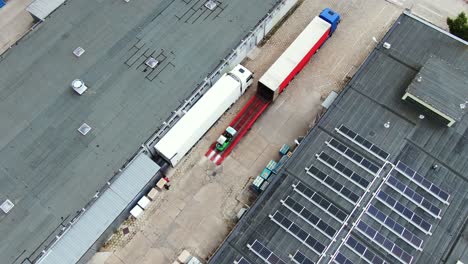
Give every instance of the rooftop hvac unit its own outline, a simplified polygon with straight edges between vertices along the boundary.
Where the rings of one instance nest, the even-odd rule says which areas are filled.
[[[88,88],[83,81],[79,79],[76,79],[72,81],[71,85],[72,89],[80,95],[82,95]]]
[[[14,206],[14,204],[8,199],[7,199],[0,205],[0,209],[5,213],[8,213]]]
[[[78,131],[83,135],[85,135],[92,129],[88,124],[84,123],[78,128]]]
[[[211,0],[210,0],[206,2],[205,5],[206,8],[213,11],[217,6],[217,3],[215,1]]]
[[[148,58],[145,62],[146,65],[153,69],[159,64],[159,61],[152,57]]]
[[[76,57],[80,57],[83,53],[84,55],[85,50],[81,47],[77,47],[73,52],[73,53]]]

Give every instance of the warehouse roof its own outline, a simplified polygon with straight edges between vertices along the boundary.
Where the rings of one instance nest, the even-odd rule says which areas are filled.
[[[69,221],[126,162],[162,123],[197,86],[259,21],[277,1],[248,1],[240,5],[221,3],[212,11],[203,7],[204,1],[103,1],[69,1],[54,12],[19,43],[0,57],[0,122],[2,129],[0,135],[0,203],[9,198],[16,206],[7,214],[0,212],[0,259],[5,263],[20,262],[34,252],[32,259],[43,249],[39,246],[51,234]],[[71,89],[70,84],[75,79],[82,79],[89,89],[80,97]],[[160,63],[153,69],[145,65],[145,60],[154,56]],[[85,136],[76,131],[84,122],[92,128]],[[79,58],[72,53],[79,46],[85,51]]]
[[[450,259],[460,259],[464,255],[463,243],[457,243],[456,251],[451,251],[461,234],[468,212],[467,199],[468,143],[468,119],[466,115],[453,126],[449,128],[414,104],[401,99],[409,85],[431,56],[438,57],[464,72],[468,69],[466,44],[410,14],[402,14],[345,88],[333,105],[301,143],[287,164],[272,181],[211,259],[209,263],[266,263],[291,263],[292,258],[297,263],[327,263],[333,259],[340,263],[438,263]],[[386,49],[381,45],[385,42],[391,43],[391,49]],[[456,85],[457,79],[449,80],[447,85]]]

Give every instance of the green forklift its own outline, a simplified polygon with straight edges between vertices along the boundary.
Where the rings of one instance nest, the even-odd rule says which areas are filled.
[[[216,149],[220,152],[224,151],[230,144],[234,138],[237,132],[235,129],[229,126],[225,131],[218,139],[216,145]]]

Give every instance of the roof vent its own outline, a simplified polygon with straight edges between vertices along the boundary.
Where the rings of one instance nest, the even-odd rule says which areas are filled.
[[[71,85],[72,89],[80,95],[82,95],[88,88],[83,81],[79,79],[76,79],[72,81]]]
[[[419,116],[419,120],[420,118],[421,120],[425,118],[426,117],[422,114],[420,114]]]
[[[389,128],[390,127],[390,123],[388,120],[384,125],[385,128]]]
[[[7,199],[0,205],[0,209],[5,213],[8,213],[14,206],[14,204],[8,199]]]
[[[390,49],[391,48],[391,44],[387,42],[385,42],[384,44],[383,42],[383,47],[386,49]]]
[[[152,57],[148,58],[145,62],[145,64],[151,68],[152,69],[154,69],[159,63],[159,61]]]
[[[88,124],[84,123],[78,128],[78,131],[83,135],[85,135],[90,132],[92,128],[88,125]]]
[[[460,109],[465,109],[466,107],[466,105],[468,102],[466,102],[461,104],[460,105]]]
[[[81,55],[85,53],[85,50],[81,47],[77,47],[73,52],[73,53],[76,57],[80,57]]]
[[[417,82],[421,82],[422,80],[422,76],[418,76],[416,79]]]
[[[215,1],[211,0],[210,0],[206,2],[204,6],[208,9],[213,11],[217,6],[217,3]]]

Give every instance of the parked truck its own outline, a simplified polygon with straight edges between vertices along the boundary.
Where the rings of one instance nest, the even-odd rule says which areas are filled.
[[[155,146],[156,152],[174,167],[207,131],[221,116],[246,90],[252,83],[254,74],[242,65],[238,65],[233,69],[220,77],[220,78],[192,107],[161,139]]]
[[[222,149],[218,149],[214,143],[205,155],[218,166],[226,158],[236,145],[252,126],[259,117],[267,108],[284,90],[292,80],[305,66],[312,57],[317,51],[335,31],[340,21],[340,15],[329,8],[326,8],[317,16],[312,20],[292,43],[259,79],[257,88],[257,92],[247,103],[229,125],[236,130],[236,135],[228,145]]]

